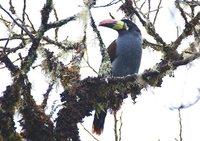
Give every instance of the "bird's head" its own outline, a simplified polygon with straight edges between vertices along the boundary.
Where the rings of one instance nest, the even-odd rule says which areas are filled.
[[[110,28],[115,30],[119,32],[124,31],[129,31],[134,30],[138,32],[140,32],[139,28],[131,21],[127,19],[117,20],[111,19],[107,19],[102,21],[99,23],[99,26],[102,26]]]

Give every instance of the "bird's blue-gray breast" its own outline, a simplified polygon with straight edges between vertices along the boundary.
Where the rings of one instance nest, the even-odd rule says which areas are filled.
[[[117,46],[116,51],[116,58],[113,60],[112,65],[112,70],[113,76],[124,76],[130,74],[138,73],[139,70],[142,53],[142,40],[141,33],[136,30],[132,29],[131,31],[127,31],[119,32],[119,35],[116,41]]]

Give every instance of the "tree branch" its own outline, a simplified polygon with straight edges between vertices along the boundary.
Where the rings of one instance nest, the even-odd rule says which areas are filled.
[[[131,17],[135,14],[138,18],[142,24],[146,29],[148,34],[152,36],[156,41],[165,47],[166,45],[165,41],[161,38],[161,37],[156,31],[154,26],[147,17],[143,17],[147,20],[146,21],[144,20],[143,19],[138,12],[132,5],[132,1],[130,0],[125,0],[125,3],[120,6],[120,8],[127,16]],[[134,3],[137,9],[137,6],[135,2]]]
[[[53,28],[57,28],[62,26],[66,24],[71,21],[76,20],[77,16],[75,15],[72,16],[65,19],[61,20],[51,23],[47,24],[47,30]]]
[[[32,40],[36,39],[35,38],[29,30],[28,32],[28,29],[17,22],[13,17],[7,10],[3,8],[1,4],[0,5],[0,9],[1,9],[12,19],[14,23],[22,29],[31,39]]]
[[[182,40],[186,38],[187,37],[192,34],[193,28],[195,25],[199,23],[200,17],[200,12],[198,12],[196,16],[190,21],[189,20],[188,24],[185,25],[185,29],[183,31],[175,41],[171,43],[171,47],[173,50],[177,49],[180,44],[181,44]]]

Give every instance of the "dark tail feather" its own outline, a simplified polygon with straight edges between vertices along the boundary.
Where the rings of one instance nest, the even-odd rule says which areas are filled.
[[[97,133],[95,134],[100,135],[103,131],[105,119],[107,112],[102,111],[99,113],[95,112],[93,124],[92,133]]]

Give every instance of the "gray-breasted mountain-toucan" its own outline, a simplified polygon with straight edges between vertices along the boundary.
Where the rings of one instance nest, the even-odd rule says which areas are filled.
[[[121,76],[119,77],[125,76],[131,74],[138,73],[140,65],[142,53],[142,40],[141,33],[138,27],[131,21],[127,19],[123,19],[118,21],[113,19],[107,19],[109,20],[104,20],[100,22],[99,26],[102,26],[110,28],[116,30],[118,33],[118,38],[111,43],[107,49],[111,60],[112,66],[112,75],[115,76]],[[95,113],[92,132],[97,134],[100,135],[103,131],[104,124],[107,111],[102,111],[99,113],[95,112]]]

